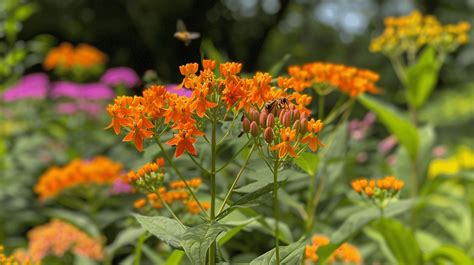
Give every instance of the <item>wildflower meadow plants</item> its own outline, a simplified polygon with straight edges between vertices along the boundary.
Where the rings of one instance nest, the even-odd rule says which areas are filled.
[[[0,264],[253,264],[471,264],[474,251],[473,186],[474,150],[469,144],[454,146],[440,140],[443,128],[424,118],[442,68],[452,52],[469,42],[470,25],[466,22],[444,25],[437,18],[415,11],[407,16],[386,18],[383,33],[372,40],[369,51],[387,56],[400,82],[399,102],[382,100],[391,89],[382,86],[383,77],[376,71],[338,63],[319,61],[288,65],[285,57],[268,71],[248,72],[240,62],[222,62],[222,57],[203,49],[204,54],[212,58],[179,66],[180,81],[166,85],[150,71],[142,79],[128,67],[105,68],[109,56],[91,45],[62,43],[48,52],[42,66],[47,73],[27,74],[2,94],[2,114],[16,119],[1,128],[0,156],[3,145],[18,148],[29,145],[26,138],[33,137],[36,123],[29,123],[15,111],[27,110],[25,117],[49,117],[41,129],[47,133],[34,148],[43,164],[32,166],[28,155],[18,155],[20,163],[14,167],[15,158],[8,154],[0,169],[14,168],[3,181],[11,187],[9,193],[0,193],[0,199],[14,202],[7,212],[0,212],[0,227],[14,227],[9,215],[19,224],[5,235],[15,235],[14,240],[4,240],[4,229],[0,229]],[[21,168],[30,166],[35,179],[20,179]],[[72,140],[59,142],[58,135],[68,135]]]

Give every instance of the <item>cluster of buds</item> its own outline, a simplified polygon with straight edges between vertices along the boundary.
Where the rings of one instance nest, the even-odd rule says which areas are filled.
[[[362,264],[362,257],[360,253],[356,247],[348,243],[344,243],[329,257],[328,262],[330,264],[340,261],[344,263],[357,264]],[[319,257],[316,253],[319,248],[326,245],[330,244],[330,240],[327,236],[321,235],[313,235],[311,245],[307,245],[305,249],[305,264],[311,264],[317,262],[319,259]]]
[[[136,171],[131,170],[127,175],[129,183],[133,183],[138,189],[143,190],[149,192],[155,192],[156,187],[157,187],[163,182],[164,178],[164,158],[158,158],[155,162],[151,163],[147,163],[141,168]]]
[[[404,186],[404,182],[395,178],[394,176],[387,176],[383,178],[375,180],[360,179],[352,181],[352,187],[354,191],[363,196],[365,196],[371,199],[375,202],[378,207],[382,208],[386,207],[390,199],[398,195],[400,191]]]
[[[298,157],[297,153],[303,149],[304,145],[300,145],[307,143],[312,151],[316,151],[318,146],[322,145],[318,138],[318,134],[323,127],[323,123],[319,120],[309,119],[307,113],[299,110],[292,104],[282,105],[286,103],[278,102],[285,99],[277,99],[266,104],[266,107],[259,111],[252,107],[244,116],[242,120],[243,131],[255,138],[263,137],[263,140],[268,144],[271,151],[278,151],[278,157],[283,158],[288,154],[293,157]],[[278,105],[273,107],[271,105]]]
[[[134,207],[138,209],[145,207],[147,203],[153,208],[158,210],[162,208],[164,202],[170,205],[181,205],[181,208],[186,208],[187,212],[191,214],[198,214],[201,210],[198,204],[195,200],[191,198],[189,193],[186,189],[186,183],[190,187],[194,189],[198,189],[202,184],[202,178],[193,178],[185,182],[183,181],[173,181],[169,183],[168,187],[162,186],[157,189],[152,193],[147,193],[146,198],[142,198],[135,201]],[[205,211],[210,208],[210,204],[207,202],[202,202],[201,204]]]

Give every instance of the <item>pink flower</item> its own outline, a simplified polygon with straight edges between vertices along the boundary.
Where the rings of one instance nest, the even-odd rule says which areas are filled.
[[[440,145],[433,148],[432,153],[432,155],[436,158],[440,158],[444,156],[447,152],[447,150],[446,146]]]
[[[79,100],[80,99],[98,100],[105,99],[112,99],[115,95],[114,91],[110,88],[100,83],[90,83],[84,84],[76,83],[65,81],[59,81],[54,83],[51,94],[53,98],[63,97],[67,97]]]
[[[122,179],[118,178],[113,182],[110,193],[114,195],[119,194],[127,193],[131,193],[133,189],[133,186],[123,181]]]
[[[396,164],[397,158],[395,154],[393,154],[387,157],[387,162],[390,166],[394,166]]]
[[[378,145],[378,150],[380,153],[385,154],[387,153],[395,147],[398,142],[395,136],[391,135],[390,136],[381,141]]]
[[[356,162],[360,164],[364,164],[363,163],[367,162],[368,158],[368,154],[365,152],[359,152],[356,156]]]
[[[110,86],[125,85],[125,86],[130,88],[135,86],[139,84],[140,80],[138,76],[134,70],[130,68],[126,67],[117,67],[115,68],[111,68],[106,71],[102,76],[100,80],[103,83]]]
[[[166,86],[167,91],[171,93],[176,94],[179,96],[185,96],[189,98],[192,94],[192,90],[182,87],[183,88],[179,88],[179,86],[175,84],[171,84]]]
[[[8,102],[17,100],[25,98],[37,98],[42,99],[46,97],[49,85],[49,81],[47,75],[42,73],[36,73],[30,74],[25,76],[14,86],[7,89],[3,94],[3,100]]]

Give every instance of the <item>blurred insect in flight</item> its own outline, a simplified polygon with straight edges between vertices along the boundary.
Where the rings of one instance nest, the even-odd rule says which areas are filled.
[[[268,112],[268,113],[272,112],[275,107],[277,107],[280,109],[285,109],[289,107],[289,102],[287,98],[285,97],[279,97],[281,98],[274,99],[269,101],[265,103],[265,108]]]
[[[183,21],[182,20],[178,20],[177,23],[177,30],[174,34],[174,37],[181,41],[187,46],[191,43],[191,41],[200,37],[200,33],[196,32],[191,32],[187,31],[186,27]]]

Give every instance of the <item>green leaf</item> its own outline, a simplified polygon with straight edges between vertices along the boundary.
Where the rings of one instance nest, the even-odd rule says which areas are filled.
[[[234,227],[229,230],[223,234],[219,237],[218,242],[219,246],[223,246],[226,243],[236,235],[244,228],[249,224],[255,221],[255,220],[256,219],[252,218],[247,222],[242,224]]]
[[[206,264],[206,255],[209,248],[212,243],[218,236],[218,235],[226,230],[226,227],[221,224],[215,222],[211,225],[210,223],[205,223],[192,227],[188,228],[182,237],[181,244],[186,254],[193,264],[198,265],[202,265]]]
[[[30,3],[28,4],[23,4],[16,9],[13,16],[14,16],[14,19],[19,21],[23,21],[30,17],[38,8],[36,4]]]
[[[312,176],[316,174],[318,168],[319,160],[319,156],[314,153],[307,152],[303,153],[297,158],[293,160],[294,163],[308,174]]]
[[[262,196],[270,193],[273,189],[273,183],[268,183],[267,185],[252,192],[248,193],[241,197],[218,215],[216,218],[217,220],[221,219],[230,213],[237,208],[246,207],[252,206],[255,201],[256,200]],[[279,184],[282,182],[278,182]]]
[[[436,84],[438,77],[438,68],[436,60],[436,53],[433,47],[426,47],[418,59],[417,63],[407,68],[406,73],[406,81],[405,85],[407,89],[407,99],[410,104],[416,108],[421,107],[425,102],[433,90]]]
[[[358,97],[359,102],[369,109],[374,112],[391,133],[395,135],[400,143],[405,147],[413,161],[416,159],[418,150],[419,143],[419,139],[417,129],[394,107],[387,103],[378,100],[373,97],[366,95],[362,95]]]
[[[285,66],[287,64],[291,57],[291,54],[285,54],[282,59],[281,59],[277,62],[270,68],[269,73],[272,77],[276,78],[280,73]]]
[[[145,255],[149,260],[153,262],[153,264],[163,264],[164,261],[163,260],[156,252],[156,251],[149,247],[149,246],[145,244],[142,246],[142,250]]]
[[[226,61],[225,59],[221,54],[218,49],[214,46],[213,42],[209,39],[203,39],[201,43],[201,51],[202,49],[204,55],[209,59],[215,60],[217,63],[221,63]]]
[[[143,228],[139,227],[132,227],[124,230],[120,232],[119,233],[113,243],[107,246],[106,251],[107,255],[111,258],[112,258],[115,251],[124,246],[128,244],[135,244],[135,243],[138,238],[143,232]]]
[[[180,250],[174,250],[171,254],[166,260],[164,265],[179,265],[185,254],[185,252]]]
[[[186,230],[176,220],[161,216],[154,216],[152,217],[134,214],[134,216],[144,229],[148,231],[160,239],[164,241],[173,247],[177,248],[181,248],[180,242],[182,239]]]
[[[354,235],[366,225],[372,221],[380,218],[380,212],[378,208],[366,208],[348,217],[344,222],[331,236],[331,244],[319,248],[317,252],[321,262],[326,261],[331,255],[341,244],[345,242]],[[395,216],[408,210],[415,204],[416,200],[411,199],[407,200],[402,200],[389,204],[385,209],[384,215],[387,217]]]
[[[266,167],[259,169],[255,171],[248,170],[246,173],[246,178],[254,179],[258,181],[256,181],[236,189],[235,192],[242,193],[250,193],[266,187],[269,184],[273,183],[273,175],[270,170]],[[301,172],[296,171],[294,170],[288,169],[282,171],[278,173],[278,181],[279,183],[287,181],[294,181],[303,179],[307,178],[307,175]]]
[[[419,246],[413,233],[401,223],[393,219],[389,219],[383,218],[374,224],[374,226],[383,237],[388,247],[393,255],[400,265],[410,265],[423,264],[422,253]]]
[[[301,238],[301,239],[287,246],[280,247],[280,264],[301,264],[303,258],[304,250],[306,243],[306,238]],[[275,248],[251,261],[250,265],[261,265],[276,264]]]
[[[434,251],[428,254],[426,260],[427,261],[434,261],[432,262],[447,260],[448,260],[454,263],[453,264],[457,265],[472,264],[472,258],[466,253],[457,247],[448,245],[442,245]],[[439,264],[441,263],[437,263],[435,264]]]

